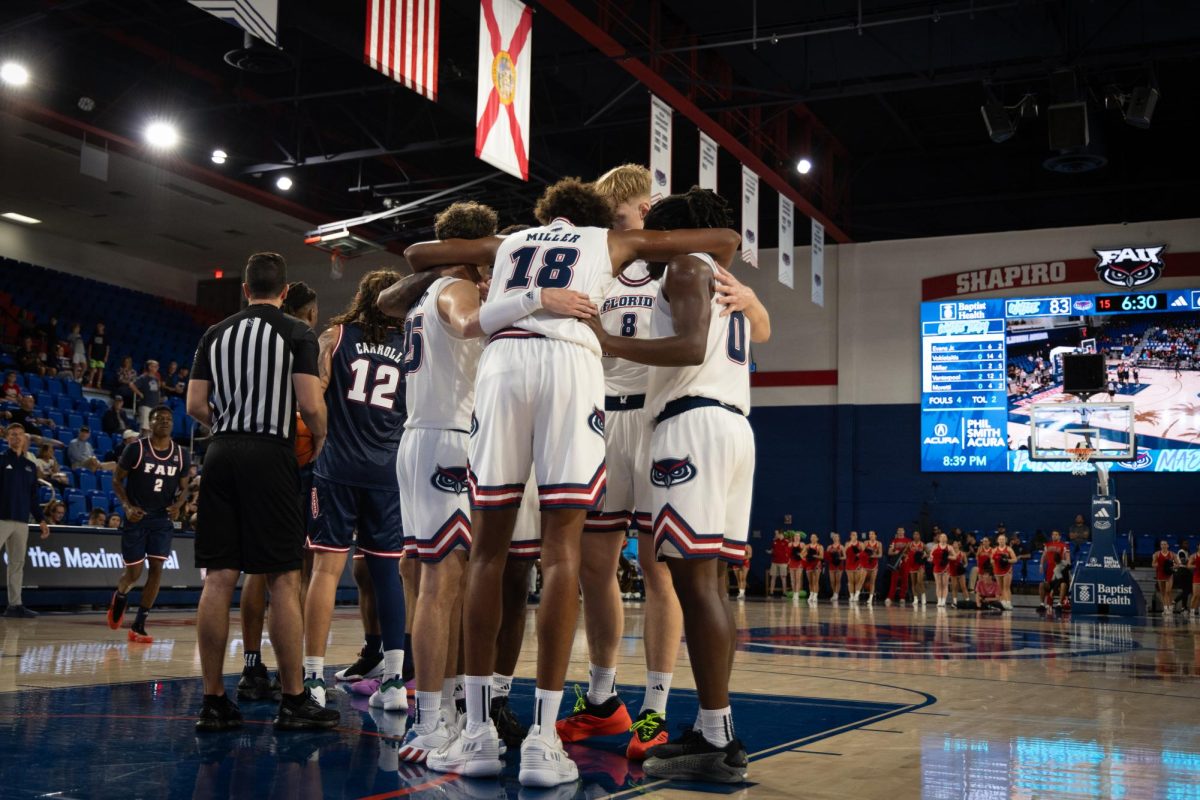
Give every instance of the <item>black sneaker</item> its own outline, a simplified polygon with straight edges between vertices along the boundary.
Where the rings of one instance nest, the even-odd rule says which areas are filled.
[[[218,696],[205,696],[199,718],[195,724],[195,729],[199,732],[214,732],[241,728],[243,724],[243,718],[239,708],[225,694]]]
[[[735,739],[724,747],[717,747],[708,742],[698,731],[682,736],[678,741],[652,748],[643,766],[646,775],[654,778],[709,783],[740,783],[746,781],[748,772],[748,757],[741,740]]]
[[[8,618],[23,619],[30,619],[38,617],[38,613],[22,605],[9,605],[4,612],[4,617]]]
[[[281,700],[280,689],[278,678],[272,679],[265,665],[260,662],[254,666],[244,668],[237,687],[237,698],[242,701],[258,701],[273,700],[277,702]]]
[[[285,698],[281,701],[278,714],[274,720],[275,730],[303,730],[326,729],[336,727],[340,721],[340,714],[337,710],[324,708],[313,699],[306,690],[298,701]]]
[[[500,739],[510,748],[518,748],[524,740],[528,732],[527,727],[522,725],[509,704],[507,695],[502,697],[493,697],[491,701],[490,717],[495,725]]]
[[[383,674],[383,654],[379,651],[368,653],[365,646],[360,652],[358,659],[352,665],[335,673],[336,680],[341,681],[353,682],[365,679],[381,678]]]

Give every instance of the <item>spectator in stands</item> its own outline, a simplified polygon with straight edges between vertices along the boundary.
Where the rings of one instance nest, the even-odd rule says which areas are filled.
[[[111,435],[120,434],[131,427],[131,422],[125,409],[124,398],[119,395],[114,395],[112,404],[102,417],[102,431]]]
[[[120,438],[115,440],[112,448],[109,452],[105,454],[103,460],[106,462],[118,462],[123,450],[132,442],[136,441],[139,436],[139,432],[131,429],[125,430]]]
[[[105,528],[107,520],[107,512],[103,509],[98,507],[92,509],[87,520],[87,525],[91,527]]]
[[[36,465],[25,457],[29,438],[21,424],[9,424],[6,431],[9,449],[0,454],[0,547],[7,552],[7,606],[4,616],[8,618],[34,618],[37,613],[25,608],[22,601],[23,573],[27,547],[30,514],[41,524],[41,538],[48,538],[49,530],[37,501],[38,487]]]
[[[95,455],[92,443],[90,441],[90,430],[88,426],[84,426],[79,429],[77,437],[70,442],[67,449],[67,460],[72,468],[85,468],[92,471],[101,470],[113,471],[115,465],[111,462],[101,462]]]
[[[110,353],[110,347],[105,331],[105,326],[103,322],[98,322],[91,342],[88,349],[88,360],[89,374],[86,383],[93,388],[99,388],[103,379],[103,375]]]
[[[56,440],[46,439],[40,435],[40,428],[45,427],[52,429],[56,427],[52,420],[38,415],[34,405],[35,399],[33,395],[27,394],[20,397],[18,409],[4,412],[3,415],[9,422],[19,424],[31,435],[31,441],[38,446],[46,442],[54,446],[59,446]]]
[[[117,513],[113,512],[108,517],[107,523],[106,527],[110,529],[120,529],[122,526],[122,517]]]
[[[959,527],[953,527],[948,535],[948,542],[956,544],[961,548],[964,544],[965,538],[963,530]]]
[[[116,386],[114,390],[114,395],[124,398],[126,408],[135,408],[135,392],[133,384],[138,377],[138,372],[134,369],[132,357],[127,355],[122,360],[116,374]]]
[[[46,373],[48,377],[56,377],[60,375],[67,376],[71,371],[71,364],[70,359],[67,354],[66,347],[62,342],[57,342],[53,344],[52,358],[48,363]]]
[[[81,328],[80,323],[76,322],[71,325],[70,333],[68,337],[68,344],[70,348],[73,371],[75,371],[75,367],[86,367],[87,363],[87,352],[86,345],[80,332]]]
[[[22,390],[17,381],[17,372],[10,371],[6,374],[4,383],[0,388],[0,396],[6,401],[17,402],[21,396]]]
[[[37,326],[35,335],[43,342],[48,350],[59,342],[58,319],[56,316],[51,316],[46,323],[40,324]]]
[[[32,337],[27,336],[22,339],[22,344],[17,350],[14,357],[16,365],[19,371],[26,373],[31,373],[40,374],[44,371],[41,367],[37,350]]]
[[[53,446],[44,443],[39,449],[36,461],[38,466],[41,479],[63,486],[69,485],[69,478],[62,470],[54,455]]]
[[[172,396],[183,396],[186,392],[186,381],[181,373],[177,362],[172,360],[168,365],[165,373],[160,380],[162,393]]]
[[[151,411],[161,404],[161,385],[158,375],[158,362],[152,358],[145,362],[144,372],[133,382],[133,390],[137,400],[137,413],[140,429],[144,433],[150,431],[149,419]]]
[[[26,309],[21,312],[18,317],[18,333],[21,338],[33,338],[37,336],[38,328],[34,314],[31,310]]]
[[[62,501],[55,499],[45,504],[43,508],[43,518],[46,523],[53,526],[68,524],[63,521],[66,515],[66,506]]]
[[[1069,529],[1069,538],[1073,549],[1077,551],[1078,547],[1086,542],[1090,541],[1090,526],[1085,522],[1083,514],[1078,514]]]

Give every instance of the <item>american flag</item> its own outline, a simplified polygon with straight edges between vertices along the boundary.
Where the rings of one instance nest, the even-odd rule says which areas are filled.
[[[368,0],[366,32],[364,46],[364,60],[370,66],[420,94],[437,101],[439,14],[440,0]]]

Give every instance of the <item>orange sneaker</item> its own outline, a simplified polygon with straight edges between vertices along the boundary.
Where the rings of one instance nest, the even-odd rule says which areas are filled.
[[[627,758],[632,761],[645,761],[647,751],[654,747],[668,742],[668,736],[665,714],[652,710],[647,710],[642,712],[630,728],[632,736],[626,751]]]
[[[617,694],[598,705],[591,704],[580,687],[576,685],[575,690],[577,698],[572,713],[567,717],[556,722],[556,730],[561,740],[566,743],[579,741],[595,736],[613,735],[627,732],[630,728],[631,720],[627,709]]]
[[[128,638],[129,642],[148,644],[154,641],[153,637],[147,634],[137,632],[131,628],[128,632]]]
[[[120,628],[120,625],[127,607],[127,596],[123,596],[118,599],[119,593],[114,590],[107,612],[107,622],[110,629],[116,630]]]

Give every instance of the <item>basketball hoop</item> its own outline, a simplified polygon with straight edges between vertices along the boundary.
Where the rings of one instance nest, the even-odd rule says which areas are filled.
[[[1095,448],[1084,446],[1066,448],[1066,452],[1070,458],[1072,475],[1083,476],[1087,474],[1088,468],[1091,458],[1095,452]]]

